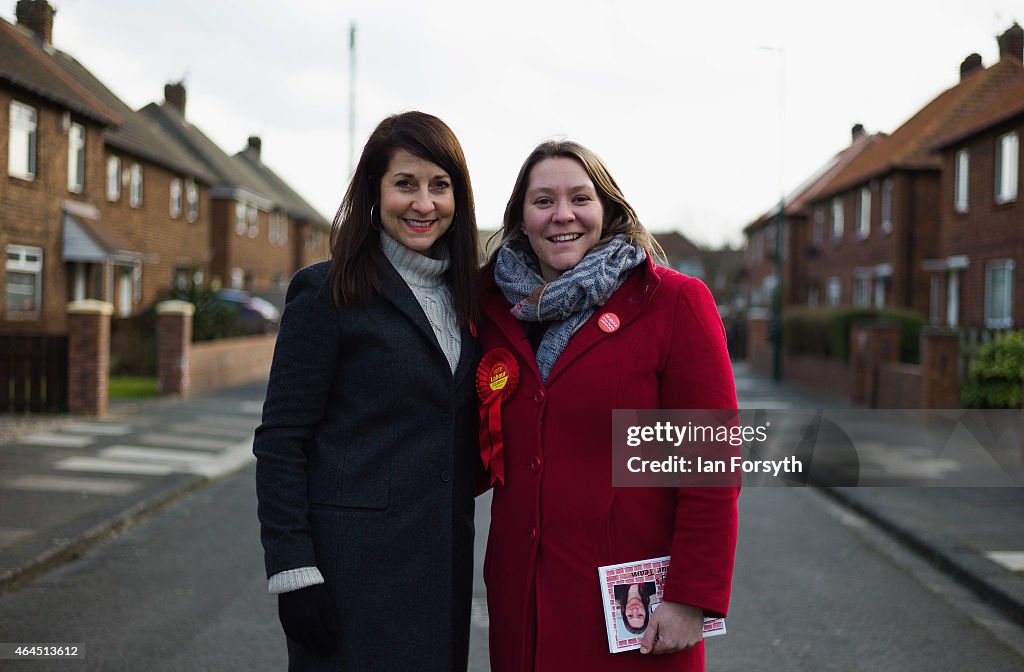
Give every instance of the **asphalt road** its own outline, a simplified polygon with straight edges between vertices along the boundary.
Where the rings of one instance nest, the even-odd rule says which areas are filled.
[[[728,635],[708,642],[708,670],[928,670],[1024,670],[1024,634],[878,532],[819,493],[807,489],[749,488],[741,496],[741,530]],[[0,641],[32,643],[60,642],[81,644],[83,657],[73,665],[66,661],[0,661],[0,670],[153,671],[285,670],[284,639],[277,622],[274,597],[266,593],[255,511],[253,471],[250,467],[191,496],[15,592],[0,596]],[[488,501],[480,501],[476,597],[470,669],[486,670],[486,618],[480,574]]]

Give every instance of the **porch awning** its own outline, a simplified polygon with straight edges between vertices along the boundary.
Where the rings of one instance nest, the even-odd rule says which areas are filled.
[[[128,244],[97,220],[93,220],[65,211],[63,222],[63,260],[69,262],[83,262],[98,263],[109,262],[132,265],[142,261],[143,255],[131,249]]]

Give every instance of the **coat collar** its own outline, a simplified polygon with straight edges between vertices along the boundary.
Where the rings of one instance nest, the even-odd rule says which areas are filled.
[[[625,328],[639,317],[652,298],[661,281],[658,269],[648,253],[645,262],[633,270],[623,284],[603,306],[599,306],[591,317],[572,337],[556,362],[545,385],[550,387],[567,367],[601,341],[613,335],[605,332],[598,326],[598,319],[606,313],[614,313],[620,320],[620,330]],[[494,281],[493,265],[487,265],[481,278],[483,311],[505,336],[513,348],[539,381],[540,375],[537,369],[535,354],[529,342],[523,323],[513,316],[510,311],[511,306]]]
[[[384,298],[397,308],[406,318],[412,322],[431,345],[436,356],[444,365],[445,369],[450,371],[450,365],[423,310],[412,291],[391,263],[384,257],[381,275],[381,292]],[[466,327],[460,327],[461,341],[459,360],[453,376],[456,384],[466,375],[471,367],[473,354],[472,341],[474,337]]]

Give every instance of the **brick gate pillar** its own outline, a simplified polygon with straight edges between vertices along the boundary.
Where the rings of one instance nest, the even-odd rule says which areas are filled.
[[[159,394],[188,396],[189,387],[189,366],[192,338],[192,323],[195,306],[188,302],[173,300],[161,302],[157,306],[157,389]]]
[[[927,328],[922,331],[921,340],[921,369],[922,377],[921,404],[922,408],[937,409],[951,409],[960,407],[959,396],[959,336],[955,330],[944,328]]]
[[[99,416],[106,416],[108,405],[109,365],[110,353],[110,323],[114,305],[101,301],[88,299],[69,303],[66,310],[68,318],[68,408],[71,413]]]

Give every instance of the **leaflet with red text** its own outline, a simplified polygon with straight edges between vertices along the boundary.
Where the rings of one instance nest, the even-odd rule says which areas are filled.
[[[669,556],[600,567],[598,569],[602,600],[610,653],[616,653],[639,648],[650,618],[661,603],[664,592],[665,580],[670,561]],[[721,618],[704,618],[703,636],[707,637],[726,634],[725,620]]]

